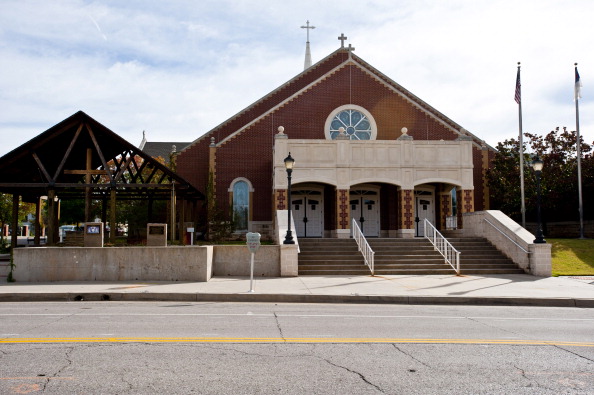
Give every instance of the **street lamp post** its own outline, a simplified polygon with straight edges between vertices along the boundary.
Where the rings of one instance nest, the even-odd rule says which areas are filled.
[[[289,154],[284,160],[285,167],[287,172],[288,184],[288,228],[286,234],[285,241],[284,239],[284,244],[295,244],[292,234],[291,227],[291,176],[293,167],[295,160],[291,156],[290,151]]]
[[[532,162],[532,166],[535,172],[537,180],[537,228],[534,243],[546,243],[543,233],[542,229],[541,212],[541,175],[544,163],[537,155]]]

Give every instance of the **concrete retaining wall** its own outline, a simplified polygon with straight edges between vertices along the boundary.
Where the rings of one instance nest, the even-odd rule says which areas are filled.
[[[21,282],[82,281],[193,281],[204,282],[209,280],[212,274],[213,246],[194,247],[184,246],[182,247],[126,247],[104,248],[48,247],[15,249],[14,254],[15,267],[13,273],[14,280]]]
[[[213,275],[218,276],[250,276],[250,268],[251,254],[245,245],[230,245],[228,246],[214,246],[213,269]],[[264,245],[259,248],[254,257],[254,277],[278,277],[281,275],[280,264],[280,249],[278,245],[272,245],[268,246]]]
[[[469,236],[483,237],[490,241],[495,247],[501,251],[522,269],[531,274],[537,276],[551,276],[552,270],[551,244],[537,244],[533,243],[534,235],[529,232],[502,212],[498,210],[488,210],[479,212],[465,213],[463,218],[464,224],[463,235]]]

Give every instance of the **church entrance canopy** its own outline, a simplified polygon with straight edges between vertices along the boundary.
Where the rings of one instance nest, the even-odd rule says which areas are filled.
[[[201,200],[205,197],[188,182],[160,162],[125,140],[83,112],[79,111],[31,140],[0,158],[0,192],[12,194],[18,203],[18,196],[22,196],[23,201],[39,204],[39,199],[43,196],[47,196],[50,208],[48,238],[48,245],[55,241],[57,224],[56,216],[51,214],[53,202],[59,199],[85,199],[85,221],[90,221],[90,200],[111,200],[111,223],[115,222],[115,199],[141,199],[166,200],[178,198],[185,200]]]

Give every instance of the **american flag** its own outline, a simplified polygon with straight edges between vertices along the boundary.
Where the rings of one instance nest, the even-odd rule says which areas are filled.
[[[519,104],[521,104],[521,92],[520,73],[520,69],[518,65],[518,67],[517,76],[515,94],[515,101]]]
[[[575,70],[575,100],[581,98],[581,89],[582,85],[578,71],[576,65]]]

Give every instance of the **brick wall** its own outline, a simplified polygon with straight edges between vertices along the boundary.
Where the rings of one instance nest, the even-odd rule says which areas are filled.
[[[219,205],[222,209],[230,204],[227,191],[232,181],[238,177],[245,177],[251,182],[255,190],[253,202],[253,221],[272,221],[272,150],[278,126],[284,126],[286,134],[292,139],[325,139],[325,122],[329,115],[338,107],[349,103],[361,106],[371,113],[377,123],[379,140],[393,140],[400,136],[402,127],[407,127],[411,136],[416,140],[454,140],[459,135],[436,121],[361,69],[352,65],[346,65],[283,106],[227,141],[219,145],[216,150],[216,192]],[[208,178],[208,148],[211,136],[218,143],[297,91],[311,83],[340,64],[349,55],[345,52],[338,52],[314,69],[304,73],[248,108],[235,117],[225,122],[181,153],[178,158],[178,172],[205,194]],[[481,152],[479,147],[473,147],[474,179],[475,191],[482,191],[483,186]],[[475,209],[484,209],[483,193],[475,193]],[[397,213],[390,213],[388,220],[387,228],[394,228]]]

